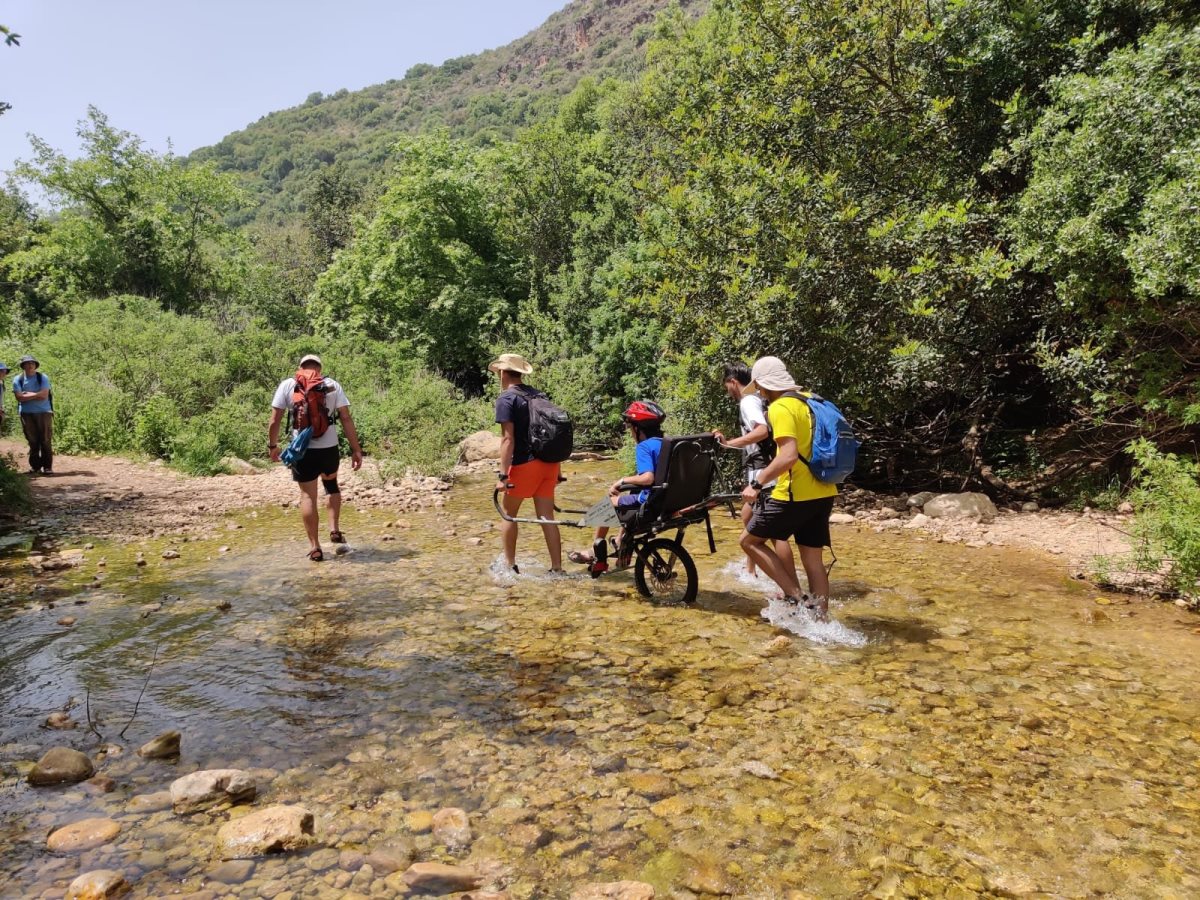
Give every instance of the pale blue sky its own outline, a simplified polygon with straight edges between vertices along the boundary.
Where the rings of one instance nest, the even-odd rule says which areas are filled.
[[[26,134],[32,132],[72,155],[76,149],[75,127],[91,103],[105,112],[114,126],[139,134],[152,149],[166,150],[168,138],[179,155],[211,143],[275,110],[300,104],[313,91],[351,90],[402,76],[416,62],[435,62],[504,45],[534,29],[568,0],[260,0],[10,0],[0,7],[0,22],[22,36],[20,48],[0,47],[0,97],[15,107],[0,118],[0,171],[7,171],[16,159],[31,156]]]

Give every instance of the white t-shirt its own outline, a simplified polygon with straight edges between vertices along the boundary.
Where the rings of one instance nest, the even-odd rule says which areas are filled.
[[[742,435],[748,434],[758,426],[768,424],[765,412],[765,408],[762,398],[754,393],[741,398],[739,405],[739,421]],[[750,459],[758,451],[759,446],[756,442],[743,447],[743,461],[748,465]],[[756,480],[762,466],[748,468],[748,481]]]
[[[311,440],[308,446],[312,449],[321,449],[336,446],[338,442],[337,421],[336,411],[349,406],[348,400],[341,386],[334,379],[326,377],[324,381],[327,388],[325,399],[327,409],[334,422],[324,434]],[[292,405],[292,397],[296,382],[293,376],[281,382],[276,391],[271,406],[276,409],[289,410]],[[293,437],[297,434],[293,428]]]

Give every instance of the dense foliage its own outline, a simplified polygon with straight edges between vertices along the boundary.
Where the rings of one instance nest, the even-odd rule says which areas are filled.
[[[0,249],[25,338],[50,352],[68,379],[87,332],[113,312],[88,298],[134,292],[156,301],[111,300],[153,323],[158,347],[209,348],[194,370],[231,359],[256,359],[232,381],[153,387],[65,417],[62,431],[78,447],[137,448],[175,459],[193,444],[244,454],[257,450],[223,411],[260,409],[245,398],[274,381],[300,346],[346,347],[341,365],[361,373],[349,385],[383,409],[371,439],[426,464],[487,409],[448,398],[486,394],[485,361],[500,348],[524,351],[537,365],[535,380],[575,414],[582,443],[614,443],[617,411],[632,397],[653,395],[668,406],[675,431],[728,424],[733,412],[717,381],[723,361],[779,354],[803,383],[839,401],[869,441],[858,480],[957,489],[972,484],[1009,497],[1128,475],[1130,440],[1142,435],[1165,451],[1181,451],[1197,437],[1199,234],[1193,203],[1200,182],[1200,12],[1196,3],[1155,0],[1044,0],[917,3],[913,0],[717,0],[698,22],[677,8],[660,18],[638,81],[573,79],[571,93],[547,90],[536,122],[511,117],[499,132],[429,111],[399,130],[422,132],[393,144],[392,127],[342,129],[324,97],[226,141],[189,163],[152,156],[93,112],[86,159],[69,161],[40,144],[22,172],[58,201],[58,215],[39,218],[17,193],[0,194]],[[414,71],[402,84],[452,104],[469,71],[495,72],[483,58]],[[237,181],[219,167],[258,172],[275,165],[272,200],[255,188],[259,222],[241,230]],[[659,4],[607,2],[594,35]],[[286,160],[267,153],[270,123],[300,123]],[[367,118],[415,113],[408,103],[362,111]],[[68,316],[37,334],[28,322]],[[381,137],[365,156],[358,140],[368,133]],[[296,212],[280,228],[268,223],[282,209]]]

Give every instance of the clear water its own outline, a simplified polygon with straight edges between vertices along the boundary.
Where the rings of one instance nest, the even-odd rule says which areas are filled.
[[[444,510],[400,516],[347,514],[353,552],[320,565],[306,563],[296,513],[267,509],[209,540],[179,545],[180,560],[161,562],[162,543],[98,547],[63,577],[27,577],[20,544],[0,561],[0,578],[15,578],[15,592],[0,611],[5,643],[0,651],[0,895],[61,897],[68,879],[92,868],[121,868],[142,897],[207,888],[247,896],[339,896],[351,873],[309,866],[313,853],[262,860],[247,883],[231,888],[206,882],[216,830],[229,813],[188,817],[131,811],[129,797],[166,789],[175,776],[198,768],[237,767],[257,770],[262,804],[297,801],[315,812],[321,846],[364,851],[407,832],[408,813],[456,805],[469,811],[475,838],[470,850],[451,852],[430,835],[411,835],[422,858],[483,866],[517,897],[561,897],[582,882],[628,878],[653,882],[663,896],[909,896],[1042,893],[1059,896],[1200,896],[1200,704],[1196,689],[1199,622],[1164,604],[1096,605],[1095,594],[1038,555],[940,544],[909,534],[839,532],[831,623],[761,618],[771,587],[748,577],[737,555],[735,522],[717,519],[718,555],[709,557],[701,528],[687,538],[701,571],[701,593],[694,607],[654,606],[638,596],[628,572],[602,578],[548,576],[538,529],[522,529],[520,578],[503,574],[487,479],[457,485]],[[118,782],[112,794],[89,794],[82,786],[31,789],[19,776],[55,742],[90,751],[117,744],[98,768]],[[103,848],[56,858],[44,848],[51,828],[92,814],[115,818],[123,833]],[[140,760],[133,750],[170,727],[184,733],[179,763]],[[85,722],[84,697],[103,742],[85,728],[60,733],[39,727],[49,713],[76,697],[73,717]],[[583,465],[568,482],[583,501],[612,475],[607,467]],[[382,875],[353,889],[391,896]],[[587,547],[587,531],[563,531],[567,547]],[[88,588],[101,556],[108,562],[101,587]],[[62,614],[79,617],[71,629],[54,624]],[[145,685],[137,716],[119,738]]]

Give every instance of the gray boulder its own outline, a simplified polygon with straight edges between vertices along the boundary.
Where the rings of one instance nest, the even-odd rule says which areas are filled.
[[[939,495],[924,503],[923,513],[931,518],[966,519],[973,519],[983,522],[991,522],[997,514],[997,509],[990,498],[980,493],[969,492],[965,493]]]
[[[499,459],[501,452],[501,441],[500,436],[489,431],[478,431],[468,436],[461,441],[459,447],[460,460],[464,463],[471,463],[486,460]]]

